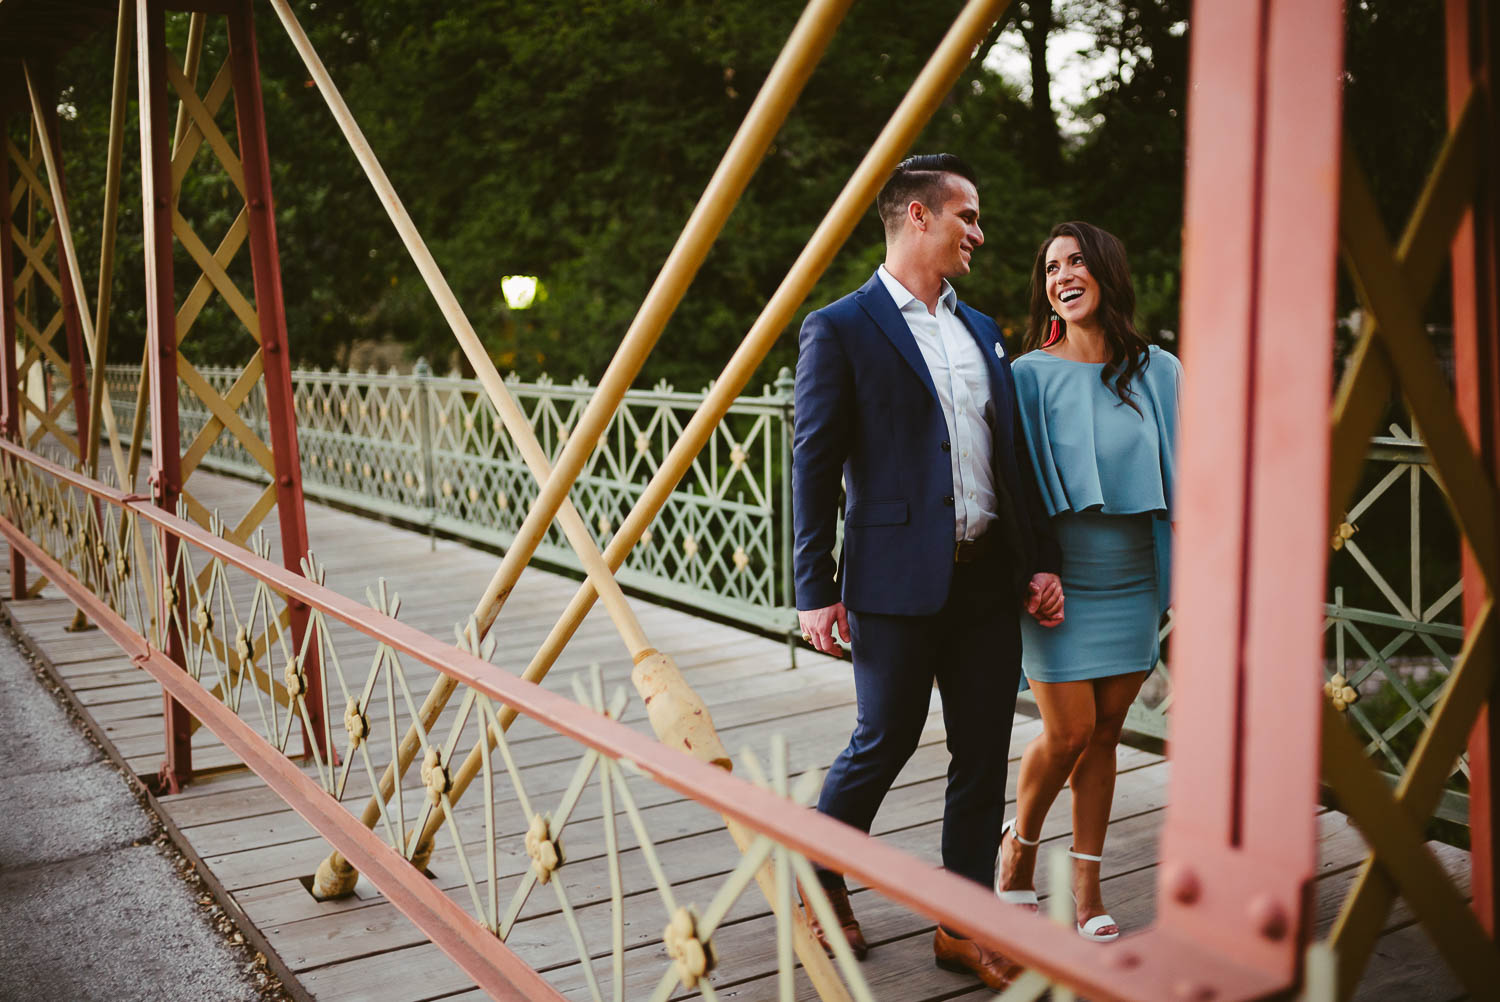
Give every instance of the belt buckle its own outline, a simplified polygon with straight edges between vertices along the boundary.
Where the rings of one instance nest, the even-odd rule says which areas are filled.
[[[954,564],[963,564],[971,562],[977,557],[978,544],[977,540],[965,539],[957,542],[955,547]]]

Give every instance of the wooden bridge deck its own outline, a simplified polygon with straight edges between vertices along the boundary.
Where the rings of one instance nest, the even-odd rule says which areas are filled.
[[[327,845],[203,728],[195,739],[195,765],[213,771],[160,805],[185,847],[296,979],[299,994],[312,999],[393,1002],[487,997],[377,893],[321,904],[304,887]],[[673,655],[710,706],[730,752],[748,745],[763,754],[773,732],[787,736],[793,772],[828,765],[846,738],[856,715],[847,664],[804,651],[792,672],[784,643],[639,600],[632,601],[652,642]],[[439,539],[433,553],[424,535],[309,503],[309,536],[334,588],[363,600],[363,589],[383,575],[403,598],[402,620],[443,638],[468,613],[497,564],[496,556]],[[99,631],[66,632],[73,607],[51,587],[39,599],[7,605],[11,620],[69,691],[101,736],[140,777],[154,775],[162,759],[161,694],[155,682],[129,664]],[[1157,838],[1163,818],[1169,761],[1148,751],[1124,747],[1104,870],[1106,900],[1128,934],[1153,920]],[[931,923],[858,888],[853,901],[874,948],[863,968],[878,999],[925,1000],[990,997],[971,980],[935,968],[930,957]],[[706,905],[739,857],[715,814],[644,782],[636,791],[679,898]],[[934,695],[928,731],[876,821],[876,835],[936,864],[946,762],[940,708]],[[1464,995],[1403,903],[1396,905],[1356,998],[1447,1001]],[[753,887],[739,901],[715,938],[721,958],[714,985],[722,998],[764,999],[775,997],[774,922]],[[621,854],[627,925],[626,999],[646,998],[666,967],[660,937],[665,918],[638,850]],[[595,813],[582,805],[567,833],[569,895],[580,923],[602,957],[595,966],[607,989],[609,892]],[[566,577],[530,569],[497,624],[498,664],[513,667],[528,660],[577,586]],[[561,914],[534,895],[508,944],[569,997],[589,998],[589,990]],[[1358,832],[1336,811],[1320,815],[1320,869],[1315,896],[1320,934],[1330,926],[1367,850]],[[519,758],[529,762],[528,791],[543,803],[555,802],[576,762],[576,746],[520,720],[512,732]],[[568,676],[593,663],[601,664],[608,688],[627,680],[630,660],[607,618],[595,609],[546,683],[566,692]],[[249,504],[251,485],[199,472],[192,488],[204,502],[233,516]],[[442,887],[467,907],[469,895],[445,835],[430,868]],[[1066,790],[1043,832],[1048,848],[1069,844]],[[1022,715],[1014,727],[1009,791],[1013,794],[1019,751],[1040,724]],[[339,651],[352,676],[362,679],[373,645],[353,642]],[[1439,860],[1467,887],[1468,854],[1434,843]],[[370,786],[355,769],[348,800],[357,812]],[[522,872],[526,859],[501,854],[501,875]],[[458,816],[478,832],[478,806],[469,804]],[[647,731],[643,716],[634,705],[625,721]],[[427,678],[408,664],[414,690]],[[409,804],[422,795],[413,775]],[[383,709],[376,709],[371,726],[382,728]],[[799,998],[814,997],[804,979]]]

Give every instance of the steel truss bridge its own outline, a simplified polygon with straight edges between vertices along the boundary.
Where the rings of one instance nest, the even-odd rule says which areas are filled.
[[[452,643],[401,623],[395,597],[373,588],[366,606],[330,590],[307,537],[302,448],[312,416],[298,413],[288,350],[252,0],[6,0],[0,4],[0,105],[10,130],[0,165],[0,455],[13,601],[51,582],[165,693],[162,793],[194,782],[193,732],[205,726],[328,841],[312,892],[324,900],[349,894],[362,873],[480,987],[500,1000],[562,997],[505,944],[517,917],[548,882],[566,915],[564,830],[586,782],[598,779],[606,807],[602,837],[613,860],[626,825],[651,862],[665,954],[654,998],[685,989],[714,999],[715,932],[740,894],[762,894],[776,915],[780,997],[873,998],[871,987],[839,942],[826,958],[791,903],[812,859],[844,870],[888,899],[1016,957],[1030,970],[1004,997],[1215,1000],[1350,997],[1391,907],[1403,900],[1472,998],[1493,998],[1500,976],[1496,944],[1495,593],[1500,574],[1496,453],[1500,432],[1500,323],[1494,63],[1500,21],[1481,0],[1445,0],[1448,137],[1402,234],[1387,235],[1341,121],[1343,5],[1335,0],[1199,3],[1193,13],[1182,323],[1187,366],[1169,741],[1173,761],[1154,924],[1103,950],[1062,925],[1006,907],[983,890],[805,809],[817,773],[790,780],[783,751],[731,761],[702,702],[626,601],[617,577],[786,325],[1000,16],[1004,0],[969,1],[721,373],[608,524],[586,520],[569,499],[643,364],[851,3],[809,3],[598,385],[549,442],[492,363],[287,0],[262,0],[295,46],[478,378],[469,416],[502,433],[529,485],[500,563]],[[1449,637],[1412,601],[1407,634],[1459,640],[1442,685],[1401,720],[1421,733],[1392,784],[1381,741],[1351,726],[1347,687],[1324,683],[1328,541],[1348,547],[1370,440],[1397,392],[1422,436],[1422,473],[1437,482],[1465,545],[1462,584],[1427,609],[1462,603],[1462,630]],[[135,400],[106,374],[123,139],[131,94],[139,104],[148,342]],[[645,780],[717,811],[741,855],[719,893],[699,909],[674,896],[631,792]],[[586,577],[526,665],[492,663],[495,627],[519,578],[551,532]],[[109,149],[65,152],[58,139],[56,57],[91,32],[115,27],[117,40]],[[618,722],[629,696],[581,683],[574,701],[537,686],[597,601],[635,664],[631,677],[657,741]],[[1357,823],[1371,848],[1328,939],[1312,941],[1320,787]],[[578,746],[579,771],[554,810],[532,802],[506,734],[518,715]],[[456,829],[456,810],[510,788],[524,819],[526,875],[499,887],[494,829],[471,860]],[[69,211],[64,153],[104,157],[108,164],[98,284],[88,295]],[[256,502],[231,525],[197,497],[192,478],[225,443],[264,474]],[[1471,902],[1424,842],[1424,826],[1451,798],[1455,773],[1466,777]],[[193,364],[194,326],[213,296],[244,326],[247,363],[212,377]],[[206,156],[229,178],[230,227],[210,236],[177,203],[182,180]],[[1339,257],[1365,308],[1355,352],[1335,387],[1332,324]],[[1420,320],[1446,265],[1454,301],[1454,386],[1445,377]],[[610,984],[589,983],[593,997],[623,997],[622,899],[614,881],[612,942],[578,950],[609,957]],[[444,895],[422,872],[445,831],[465,873],[469,897]],[[339,648],[353,636],[377,651],[367,673],[346,672]],[[203,65],[207,31],[228,32],[223,65]],[[187,15],[186,50],[167,48],[166,18]],[[230,275],[240,253],[251,259],[249,292]],[[411,665],[436,673],[426,692],[407,684]],[[59,393],[34,391],[48,367],[62,376]],[[354,772],[367,775],[369,795],[346,796]],[[149,490],[136,491],[149,429]],[[184,424],[179,385],[202,418]]]

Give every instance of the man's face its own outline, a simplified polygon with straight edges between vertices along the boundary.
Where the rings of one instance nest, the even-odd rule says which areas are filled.
[[[983,243],[983,234],[979,225],[979,204],[977,190],[972,182],[956,175],[946,175],[946,196],[941,208],[929,207],[928,225],[922,242],[923,252],[946,279],[969,274],[971,254]]]

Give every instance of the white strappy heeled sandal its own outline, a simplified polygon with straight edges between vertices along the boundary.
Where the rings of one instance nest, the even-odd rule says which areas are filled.
[[[1092,942],[1107,943],[1117,940],[1120,935],[1118,924],[1107,912],[1093,917],[1083,923],[1076,923],[1075,928],[1081,937]],[[1093,862],[1102,862],[1102,856],[1077,852],[1070,847],[1067,854],[1074,859]],[[1114,933],[1100,933],[1100,929],[1115,927]]]
[[[997,858],[996,868],[995,891],[1000,900],[1005,903],[1039,910],[1039,901],[1035,889],[1002,889],[1001,884],[1002,860]],[[1028,840],[1019,834],[1017,826],[1017,819],[1013,818],[1005,822],[1001,835],[1001,854],[1003,858],[1003,842],[1007,833],[1013,836],[1019,844],[1033,848],[1040,844],[1040,839]]]

